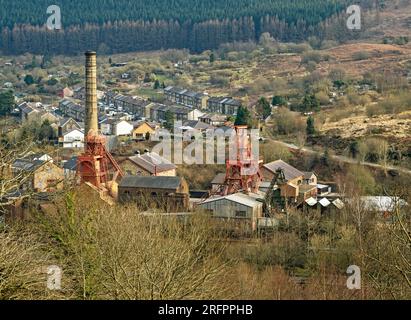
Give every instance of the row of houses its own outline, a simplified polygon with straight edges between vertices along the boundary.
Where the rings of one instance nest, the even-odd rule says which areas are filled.
[[[77,121],[82,122],[83,122],[86,116],[86,113],[85,106],[76,103],[71,100],[67,99],[64,99],[60,101],[59,105],[59,109],[60,113],[66,117],[72,118]]]
[[[203,110],[207,108],[208,95],[203,93],[199,93],[185,89],[169,86],[164,89],[164,93],[167,101],[178,104],[198,109]]]
[[[231,97],[212,97],[207,94],[203,93],[199,93],[189,90],[171,86],[164,89],[164,93],[166,100],[172,103],[183,105],[189,107],[227,115],[236,115],[239,107],[243,104],[238,100],[234,99]]]
[[[35,122],[42,123],[47,120],[52,124],[58,122],[59,118],[52,112],[43,108],[41,104],[37,104],[25,102],[23,102],[17,105],[17,110],[19,111],[21,123],[24,124]]]
[[[114,106],[117,110],[121,110],[138,117],[145,118],[149,118],[150,114],[149,111],[149,107],[152,103],[147,100],[137,97],[126,96],[115,92],[110,91],[105,93],[105,101],[106,105],[110,106]]]
[[[194,120],[196,121],[205,114],[197,109],[193,109],[188,107],[176,106],[169,106],[162,104],[154,103],[150,108],[150,119],[159,122],[163,122],[167,120],[167,115],[168,113],[172,115],[175,121],[179,121]]]

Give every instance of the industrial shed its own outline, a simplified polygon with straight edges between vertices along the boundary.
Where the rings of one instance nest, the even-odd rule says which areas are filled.
[[[213,217],[245,222],[254,232],[257,228],[258,219],[263,217],[263,210],[262,195],[258,194],[249,194],[237,193],[233,195],[212,197],[200,204],[199,207],[212,214]]]

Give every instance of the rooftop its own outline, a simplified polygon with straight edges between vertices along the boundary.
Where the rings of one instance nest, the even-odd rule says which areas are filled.
[[[176,169],[176,166],[170,162],[166,159],[155,153],[144,153],[146,154],[134,156],[129,158],[128,159],[136,164],[140,167],[152,174],[159,173]]]
[[[305,174],[287,163],[282,160],[278,160],[264,165],[264,169],[265,168],[274,174],[278,169],[282,169],[284,172],[286,180],[293,180],[299,177],[303,177],[306,175]]]
[[[181,186],[182,178],[178,177],[160,177],[130,176],[124,177],[118,187],[129,188],[136,188],[159,189],[177,189]]]

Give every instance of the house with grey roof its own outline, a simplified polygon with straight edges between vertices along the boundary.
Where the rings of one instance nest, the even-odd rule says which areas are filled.
[[[167,101],[173,103],[182,105],[193,108],[200,109],[198,110],[206,109],[207,105],[208,95],[201,93],[189,90],[171,86],[164,89],[164,93]]]
[[[234,99],[231,97],[210,97],[208,100],[207,104],[207,108],[209,112],[224,114],[229,115],[236,115],[238,111],[238,108],[243,104],[238,100]]]

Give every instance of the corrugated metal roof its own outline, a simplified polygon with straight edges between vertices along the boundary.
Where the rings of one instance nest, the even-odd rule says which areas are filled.
[[[331,203],[327,198],[324,198],[320,200],[319,203],[324,207],[328,207]]]
[[[332,202],[334,206],[341,210],[342,209],[343,209],[345,205],[344,204],[342,200],[338,199],[337,199]]]
[[[308,199],[305,201],[309,206],[314,206],[318,203],[316,199],[312,197]]]
[[[162,172],[176,169],[176,166],[164,158],[155,153],[146,153],[146,154],[134,156],[129,158],[129,160],[135,163],[139,166],[141,167],[152,174],[158,173]]]
[[[262,206],[262,202],[256,200],[256,199],[260,199],[262,198],[260,194],[249,194],[249,195],[242,193],[237,193],[232,195],[224,196],[218,196],[212,197],[203,202],[202,204],[204,204],[217,201],[226,200],[241,204],[248,207],[253,208],[260,206]]]
[[[382,212],[392,212],[395,208],[397,206],[403,206],[407,205],[407,201],[397,198],[399,197],[379,196],[364,196],[366,197],[361,197],[361,201],[363,202],[366,209],[371,211],[372,210],[376,210]]]

